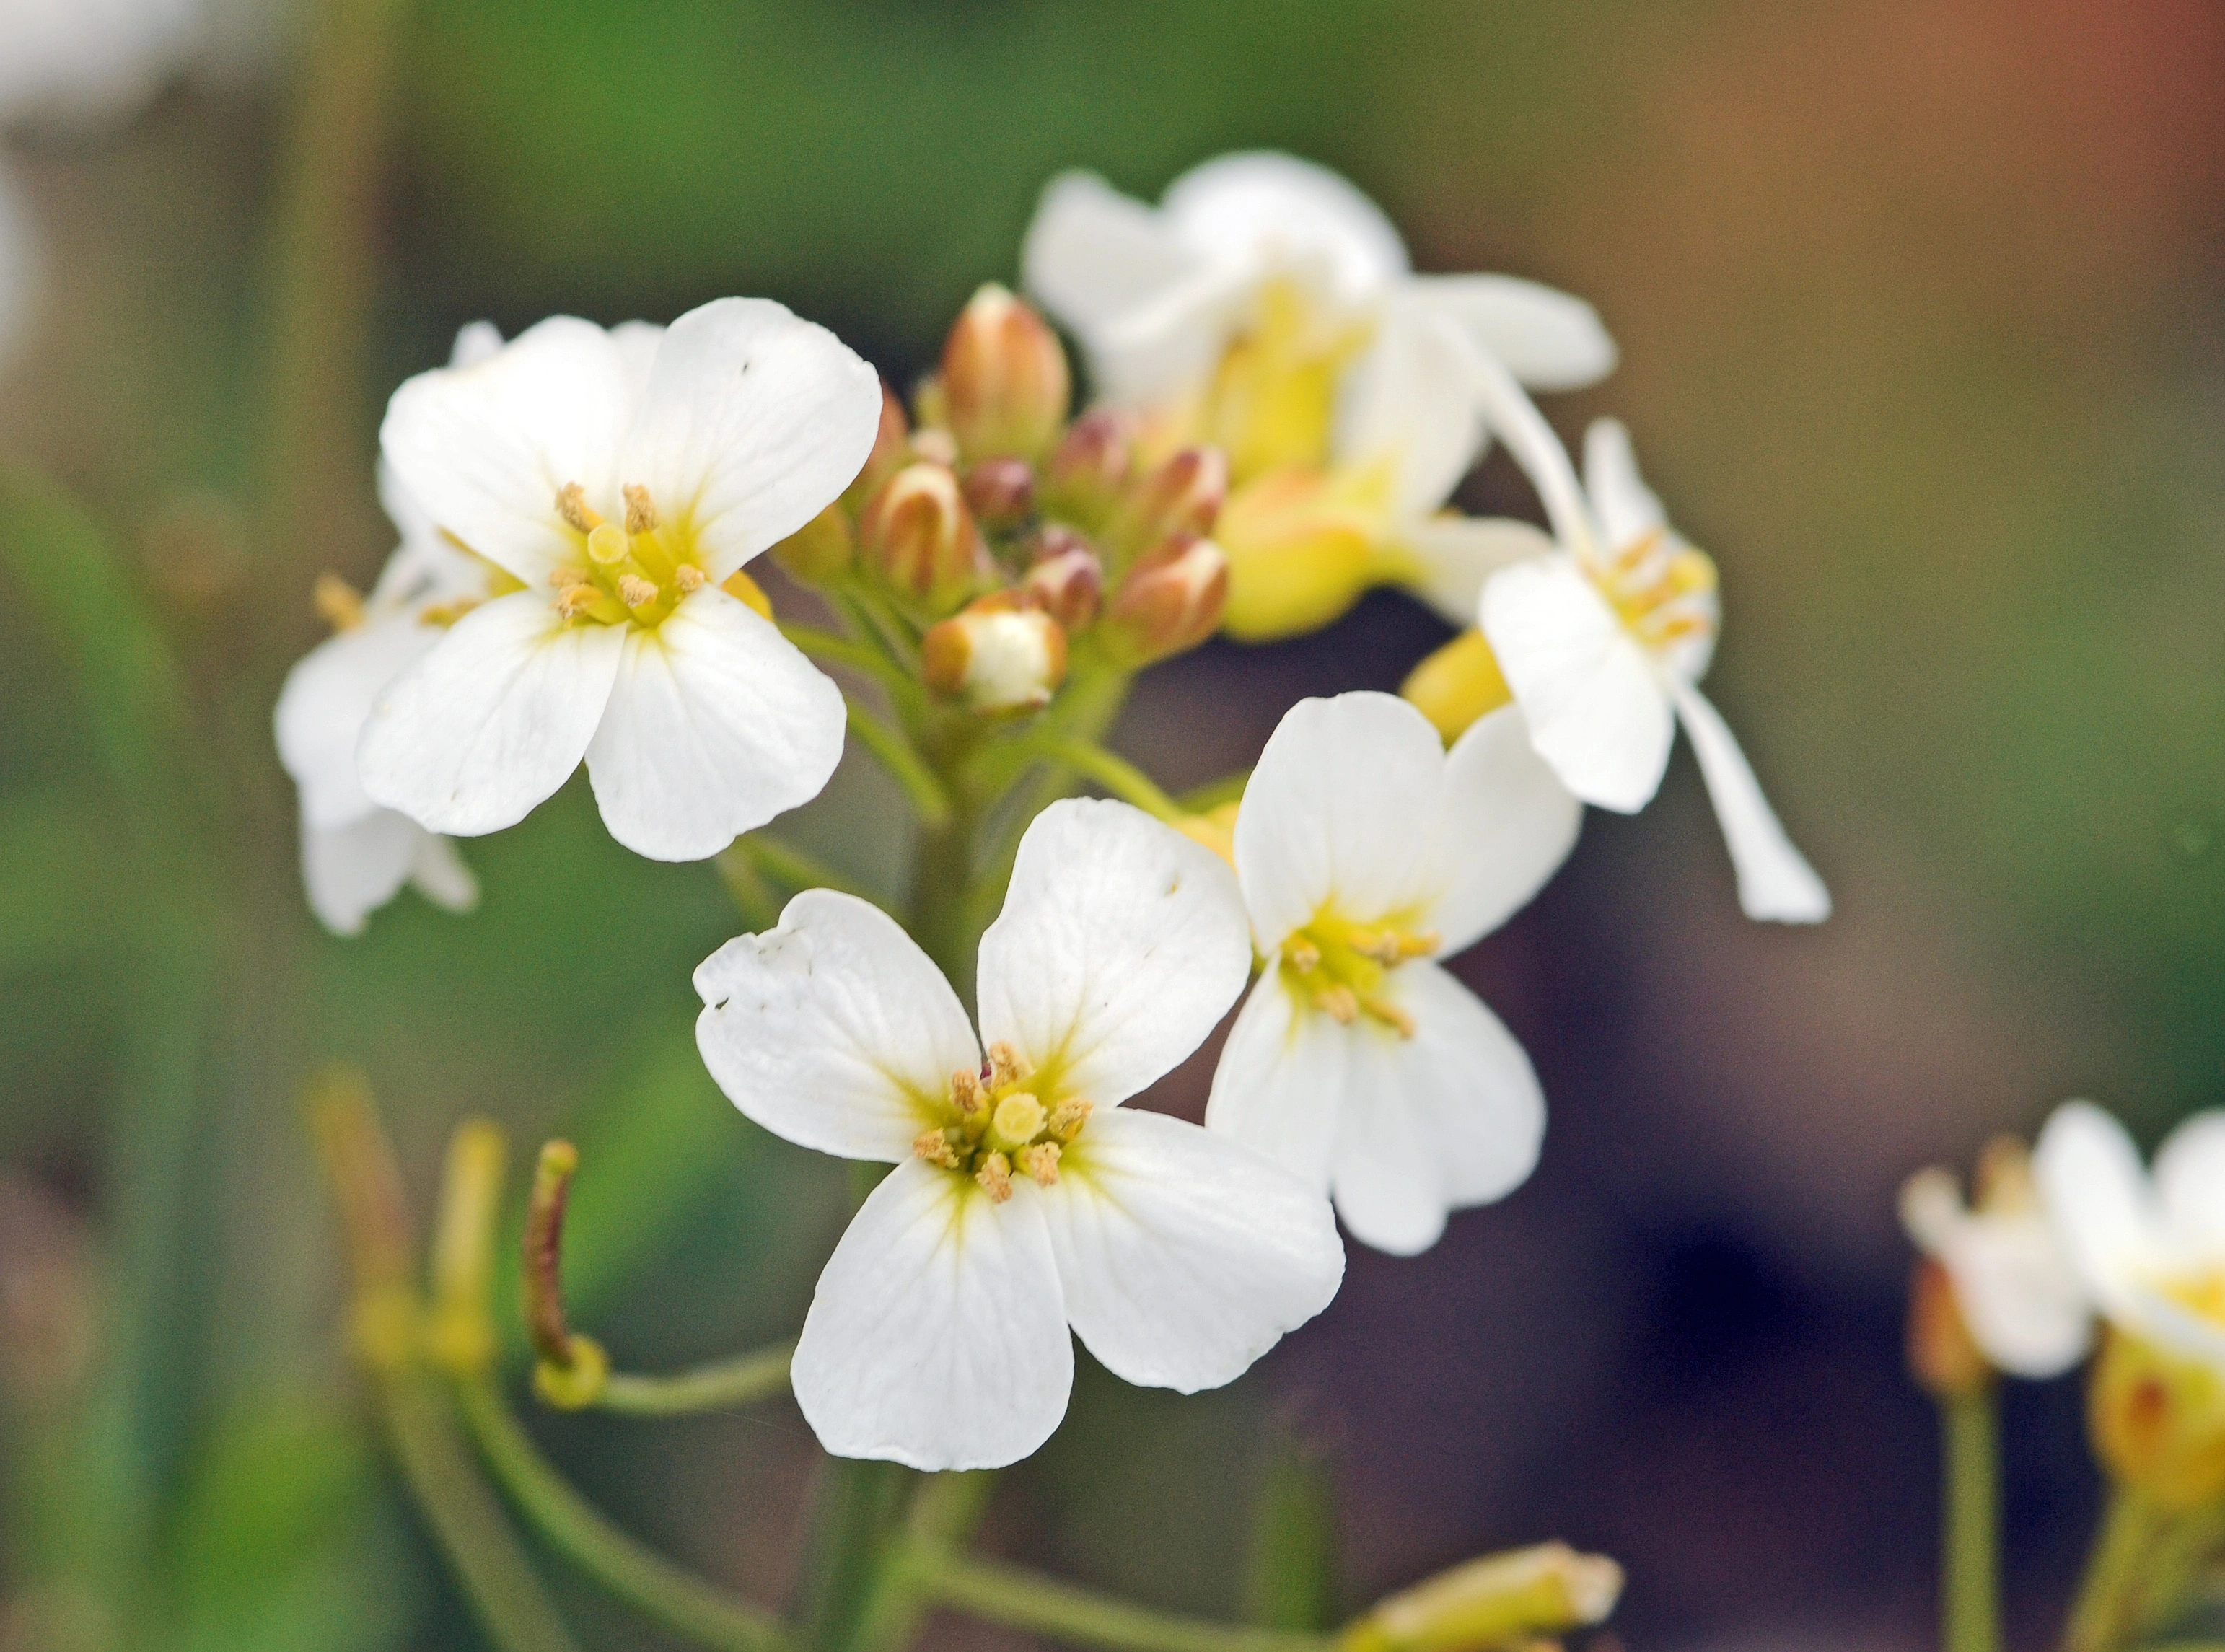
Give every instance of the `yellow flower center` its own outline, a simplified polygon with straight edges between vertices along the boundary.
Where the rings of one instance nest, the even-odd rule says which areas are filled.
[[[2214,1324],[2225,1325],[2225,1269],[2212,1269],[2204,1272],[2176,1275],[2158,1281],[2156,1288],[2160,1294],[2178,1306]]]
[[[1057,1183],[1061,1157],[1081,1134],[1093,1107],[1086,1098],[1058,1097],[1055,1074],[1038,1073],[1008,1042],[992,1043],[979,1072],[962,1068],[952,1074],[946,1097],[927,1104],[939,1122],[916,1137],[911,1146],[914,1156],[973,1180],[998,1204],[1010,1199],[1016,1172],[1046,1187]]]
[[[1695,548],[1677,543],[1661,529],[1645,533],[1602,560],[1594,560],[1589,568],[1591,576],[1631,633],[1650,649],[1658,651],[1685,640],[1710,638],[1717,624],[1714,598],[1719,579],[1712,559]]]
[[[1309,923],[1285,938],[1279,949],[1279,969],[1284,985],[1300,1001],[1349,1026],[1363,1017],[1411,1038],[1416,1027],[1412,1016],[1385,992],[1389,977],[1404,961],[1434,953],[1441,939],[1433,932],[1413,929],[1393,919],[1359,925],[1325,908]]]
[[[605,519],[587,504],[581,484],[570,482],[557,494],[556,507],[581,553],[578,563],[558,567],[550,575],[559,611],[567,620],[585,623],[656,626],[671,615],[681,600],[710,582],[686,524],[665,522],[646,487],[629,483],[621,491],[625,505],[623,523]],[[736,573],[723,587],[770,617],[770,604],[746,573]]]

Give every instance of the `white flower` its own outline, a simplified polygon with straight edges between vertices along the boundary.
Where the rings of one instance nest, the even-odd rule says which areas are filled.
[[[1005,908],[979,946],[979,997],[987,1061],[954,992],[897,923],[867,903],[823,889],[797,896],[771,933],[732,940],[697,970],[699,1046],[713,1074],[745,1114],[780,1136],[818,1150],[897,1165],[862,1206],[823,1272],[793,1361],[794,1389],[804,1415],[828,1451],[935,1470],[1000,1466],[1035,1451],[1062,1417],[1073,1375],[1069,1325],[1101,1364],[1129,1382],[1189,1392],[1227,1383],[1334,1295],[1344,1260],[1327,1202],[1244,1147],[1168,1116],[1119,1107],[1194,1050],[1243,987],[1251,956],[1240,902],[1219,858],[1124,804],[1069,801],[1051,805],[1024,834]]]
[[[1712,657],[1720,617],[1715,565],[1670,529],[1659,503],[1640,479],[1622,426],[1610,420],[1594,422],[1586,439],[1585,484],[1579,484],[1560,441],[1502,367],[1480,356],[1470,358],[1489,417],[1539,489],[1556,539],[1531,533],[1537,554],[1492,576],[1480,602],[1480,624],[1542,755],[1578,798],[1622,813],[1636,812],[1652,798],[1663,776],[1678,720],[1692,742],[1736,871],[1740,905],[1750,918],[1816,922],[1829,915],[1831,899],[1819,877],[1785,834],[1727,725],[1696,686]]]
[[[1298,703],[1274,731],[1248,783],[1233,826],[1233,858],[1265,972],[1239,1016],[1214,1077],[1207,1124],[1256,1147],[1333,1197],[1353,1235],[1379,1250],[1411,1255],[1436,1243],[1451,1211],[1501,1198],[1525,1180],[1536,1162],[1544,1118],[1543,1097],[1527,1055],[1496,1016],[1436,961],[1465,949],[1522,907],[1566,858],[1577,834],[1582,809],[1532,752],[1515,708],[1506,706],[1474,724],[1448,752],[1423,714],[1394,696],[1360,692]]]
[[[621,844],[660,860],[699,859],[820,791],[840,757],[846,715],[840,693],[752,606],[722,587],[752,558],[808,521],[857,476],[881,418],[878,377],[830,333],[767,301],[732,299],[705,305],[664,329],[604,329],[566,317],[539,323],[484,363],[422,374],[396,392],[382,432],[383,450],[397,478],[446,533],[515,579],[514,588],[475,609],[379,694],[358,750],[358,771],[369,796],[437,832],[474,836],[513,824],[559,788],[585,756],[604,822]]]
[[[2225,1369],[2225,1110],[2199,1112],[2177,1128],[2157,1151],[2152,1178],[2122,1124],[2090,1102],[2071,1101],[2056,1110],[2042,1133],[2034,1153],[2034,1171],[2045,1209],[2073,1268],[2102,1313],[2119,1327],[2215,1368]]]
[[[1967,1206],[1954,1174],[1940,1167],[1928,1168],[1911,1178],[1903,1188],[1899,1208],[1904,1228],[1919,1248],[1944,1269],[1963,1323],[1991,1365],[2015,1376],[2040,1380],[2060,1374],[2083,1358],[2090,1345],[2092,1313],[2089,1297],[2069,1263],[2041,1204],[2022,1145],[2006,1139],[1988,1149],[1980,1165],[1977,1208]]]

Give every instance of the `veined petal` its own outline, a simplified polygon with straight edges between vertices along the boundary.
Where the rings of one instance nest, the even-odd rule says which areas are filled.
[[[697,966],[693,981],[706,1006],[696,1021],[698,1047],[713,1079],[745,1116],[785,1140],[846,1158],[903,1161],[956,1070],[977,1068],[981,1055],[962,1006],[941,972],[892,918],[857,897],[820,888],[796,896],[772,931],[735,938]]]
[[[311,910],[326,929],[343,937],[361,934],[370,915],[392,900],[409,875],[420,843],[430,835],[403,814],[375,807],[341,825],[316,825],[303,815],[301,845],[304,885]]]
[[[442,639],[442,632],[399,614],[334,634],[302,657],[289,671],[277,701],[273,720],[279,757],[299,789],[304,825],[325,829],[355,822],[377,807],[364,792],[356,770],[358,741],[380,691]]]
[[[1480,604],[1481,627],[1528,723],[1535,748],[1573,793],[1584,801],[1624,813],[1636,812],[1653,797],[1666,766],[1675,726],[1669,698],[1643,650],[1569,556],[1560,555],[1516,565],[1491,578]]]
[[[1195,274],[1204,263],[1201,255],[1184,246],[1152,207],[1115,191],[1097,174],[1076,171],[1058,174],[1046,186],[1022,247],[1021,262],[1024,285],[1055,317],[1089,340],[1099,328],[1147,306]]]
[[[624,647],[623,627],[566,625],[544,592],[527,591],[497,598],[465,615],[434,647],[378,692],[357,748],[357,764],[364,790],[375,801],[408,814],[431,830],[470,837],[511,826],[561,787],[579,763],[605,712]]]
[[[557,317],[538,323],[493,355],[468,366],[432,370],[404,383],[391,399],[381,432],[381,450],[400,484],[441,526],[531,587],[543,586],[550,572],[577,556],[577,544],[557,510],[558,494],[574,482],[600,507],[616,509],[621,442],[635,413],[622,351],[605,330],[574,318]]]
[[[1280,153],[1262,151],[1227,154],[1195,167],[1174,181],[1163,197],[1163,212],[1183,243],[1228,263],[1241,263],[1264,272],[1284,263],[1324,261],[1336,296],[1349,303],[1370,298],[1407,273],[1410,267],[1402,238],[1379,208],[1348,180],[1321,166]]]
[[[1436,1244],[1450,1211],[1493,1201],[1517,1188],[1536,1165],[1544,1126],[1544,1098],[1526,1053],[1495,1016],[1459,982],[1427,959],[1403,965],[1386,979],[1385,991],[1414,1021],[1410,1038],[1366,1019],[1338,1030],[1347,1039],[1349,1078],[1334,1174],[1335,1207],[1352,1234],[1373,1248],[1398,1255],[1415,1255]]]
[[[715,584],[809,521],[856,478],[872,450],[879,426],[883,396],[878,374],[829,332],[769,300],[728,298],[699,307],[666,328],[619,465],[621,483],[645,484],[662,516],[688,522],[701,564]]]
[[[1532,524],[1512,519],[1475,518],[1447,512],[1420,516],[1395,529],[1395,550],[1413,563],[1414,571],[1403,580],[1450,623],[1464,628],[1474,623],[1483,590],[1493,575],[1521,561],[1554,553],[1555,541]]]
[[[1664,507],[1641,479],[1626,428],[1617,420],[1595,420],[1587,429],[1584,459],[1585,487],[1610,547],[1622,547],[1668,525]]]
[[[2098,1301],[2114,1313],[2127,1303],[2128,1282],[2165,1261],[2170,1250],[2162,1220],[2137,1150],[2120,1123],[2089,1102],[2070,1101],[2056,1109],[2043,1130],[2034,1149],[2032,1168],[2044,1208],[2070,1264]]]
[[[1125,803],[1071,799],[1054,803],[1032,822],[1023,837],[1004,909],[980,941],[978,983],[981,1031],[986,1041],[1009,1041],[1038,1068],[1056,1067],[1062,1092],[1110,1107],[1144,1090],[1194,1050],[1240,993],[1249,975],[1251,951],[1241,899],[1227,865],[1215,853]]]
[[[1831,901],[1824,884],[1785,833],[1729,729],[1709,702],[1693,687],[1676,682],[1670,686],[1678,714],[1690,738],[1735,868],[1740,906],[1749,918],[1790,922],[1818,922],[1830,915]]]
[[[1394,521],[1423,517],[1445,503],[1480,453],[1487,437],[1467,368],[1448,319],[1392,301],[1385,310],[1373,342],[1351,370],[1339,412],[1334,454],[1340,463],[1365,465],[1388,458],[1397,467],[1391,508]]]
[[[2058,1375],[2082,1359],[2090,1343],[2092,1313],[2088,1295],[2064,1258],[2045,1219],[2037,1213],[2019,1217],[1977,1215],[1965,1218],[1942,1255],[1958,1303],[1972,1335],[1992,1364],[2012,1375],[2037,1380]]]
[[[1164,1115],[1124,1109],[1093,1118],[1062,1161],[1060,1180],[1042,1198],[1070,1322],[1086,1346],[1112,1373],[1132,1383],[1190,1392],[1220,1386],[1237,1377],[1284,1334],[1317,1314],[1334,1297],[1345,1262],[1328,1202],[1317,1192],[1237,1142]]]
[[[1488,713],[1465,730],[1446,756],[1438,848],[1443,893],[1428,921],[1441,937],[1440,957],[1454,954],[1498,927],[1540,889],[1572,851],[1581,826],[1582,806],[1535,750],[1519,706],[1508,705]]]
[[[1467,274],[1415,276],[1411,290],[1415,301],[1456,320],[1476,347],[1498,361],[1521,383],[1540,390],[1574,389],[1596,383],[1614,369],[1616,347],[1592,306],[1572,295],[1534,282],[1501,275]]]
[[[1301,701],[1284,714],[1248,782],[1234,831],[1235,862],[1256,936],[1270,950],[1332,902],[1348,921],[1371,923],[1424,902],[1436,894],[1433,837],[1441,798],[1443,748],[1439,735],[1415,706],[1391,694],[1360,692]]]
[[[419,828],[415,851],[410,863],[409,881],[428,900],[447,910],[460,914],[474,909],[480,896],[478,883],[452,839]]]
[[[999,1206],[967,1180],[914,1160],[897,1166],[864,1202],[822,1273],[794,1357],[791,1377],[798,1405],[826,1450],[838,1456],[893,1460],[925,1472],[1000,1467],[1028,1456],[1047,1440],[1063,1415],[1072,1384],[1073,1356],[1064,1301],[1038,1190],[1024,1184]]]
[[[2154,1161],[2153,1178],[2165,1223],[2175,1247],[2187,1254],[2225,1262],[2225,1110],[2211,1110],[2195,1114],[2174,1129],[2158,1149]]]
[[[1347,1089],[1347,1048],[1343,1029],[1329,1016],[1300,1002],[1284,983],[1272,957],[1233,1023],[1215,1071],[1205,1117],[1208,1129],[1239,1141],[1323,1193],[1328,1191]]]
[[[651,858],[678,861],[706,858],[725,848],[734,838],[811,799],[825,786],[842,753],[846,714],[841,692],[762,616],[717,587],[705,587],[688,598],[656,630],[630,628],[606,712],[585,754],[603,820],[618,842]]]

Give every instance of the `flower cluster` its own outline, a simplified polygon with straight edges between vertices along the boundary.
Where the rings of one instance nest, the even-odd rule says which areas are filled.
[[[332,929],[352,934],[406,882],[460,909],[476,891],[450,840],[513,825],[585,766],[605,823],[619,843],[660,860],[722,858],[756,924],[697,970],[701,1056],[737,1107],[764,1129],[816,1150],[887,1167],[827,1264],[792,1364],[796,1399],[828,1450],[934,1469],[991,1467],[1026,1456],[1059,1424],[1072,1380],[1072,1335],[1125,1379],[1189,1391],[1228,1382],[1334,1297],[1351,1237],[1399,1256],[1427,1250],[1455,1212],[1505,1197],[1537,1162],[1546,1104],[1520,1042],[1444,965],[1524,907],[1572,851],[1585,802],[1634,811],[1654,794],[1681,721],[1717,806],[1749,914],[1813,921],[1829,900],[1772,813],[1727,729],[1696,688],[1716,640],[1715,565],[1670,530],[1612,422],[1593,427],[1582,482],[1525,390],[1588,384],[1613,366],[1613,345],[1581,301],[1506,276],[1417,276],[1384,217],[1341,179],[1282,156],[1242,155],[1199,168],[1151,209],[1078,175],[1052,184],[1022,256],[1026,286],[1081,342],[1098,398],[1078,413],[1066,351],[1040,313],[1002,287],[984,287],[954,324],[935,372],[904,399],[827,332],[762,300],[718,300],[663,327],[551,319],[509,341],[468,328],[450,362],[401,386],[381,431],[386,497],[403,542],[367,597],[328,578],[318,604],[336,632],[294,670],[276,712],[280,754],[299,784],[310,904]],[[1396,695],[1356,692],[1290,707],[1250,770],[1179,801],[1101,745],[1136,673],[1222,632],[1245,642],[1325,625],[1379,583],[1414,591],[1461,629]],[[848,731],[898,781],[918,820],[917,870],[908,902],[868,900],[761,829],[822,789]],[[1494,437],[1534,481],[1550,528],[1462,516],[1447,501]],[[1128,1105],[1201,1047],[1233,1009],[1201,1126]],[[782,611],[748,567],[769,552]]]

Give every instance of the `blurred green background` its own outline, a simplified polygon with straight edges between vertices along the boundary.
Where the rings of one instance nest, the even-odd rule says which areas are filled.
[[[1048,174],[1084,165],[1144,195],[1222,149],[1279,146],[1346,170],[1402,224],[1422,269],[1511,270],[1594,301],[1625,352],[1604,387],[1547,407],[1565,433],[1610,409],[1632,426],[1653,483],[1724,572],[1727,628],[1710,685],[1840,908],[1813,934],[1746,925],[1689,761],[1637,820],[1601,817],[1547,896],[1464,967],[1533,1051],[1555,1111],[1538,1177],[1412,1263],[1358,1253],[1338,1304],[1228,1391],[1184,1401],[1085,1372],[1066,1428],[1002,1490],[986,1541],[1161,1603],[1225,1613],[1240,1590],[1246,1503],[1277,1440],[1300,1439],[1338,1474],[1351,1603],[1472,1551],[1561,1535],[1632,1568],[1620,1630],[1639,1646],[1904,1646],[1929,1636],[1934,1465],[1928,1413],[1899,1374],[1899,1179],[2086,1092],[2152,1135],[2225,1092],[2225,12],[2203,1],[1884,0],[1882,3],[751,3],[419,0],[404,33],[352,451],[280,548],[238,551],[263,426],[252,400],[297,16],[233,16],[234,41],[118,134],[18,130],[6,142],[48,242],[38,331],[0,384],[0,445],[86,500],[118,559],[105,573],[68,516],[11,489],[0,665],[0,1649],[92,1645],[121,1600],[152,1600],[193,1648],[470,1648],[474,1634],[378,1456],[337,1334],[341,1274],[297,1104],[307,1075],[337,1057],[372,1075],[423,1208],[447,1129],[469,1110],[583,1147],[574,1249],[578,1316],[636,1369],[726,1352],[795,1326],[845,1209],[840,1168],[754,1132],[694,1060],[688,969],[737,926],[711,868],[645,864],[609,843],[578,784],[512,832],[466,847],[486,896],[466,921],[403,898],[352,943],[316,931],[295,885],[292,797],[269,750],[268,712],[284,669],[318,635],[307,593],[322,568],[366,584],[390,544],[369,493],[379,406],[467,320],[669,318],[729,292],[777,296],[910,383],[975,283],[1014,277],[1017,237]],[[815,1450],[791,1407],[686,1423],[548,1421],[542,1439],[595,1499],[669,1552],[768,1598],[791,1575]],[[1443,628],[1387,595],[1322,636],[1263,650],[1216,646],[1146,680],[1120,738],[1170,785],[1246,763],[1296,696],[1397,681]],[[2010,1408],[2011,1630],[2035,1644],[2065,1593],[2092,1494],[2070,1383],[2018,1392]],[[876,777],[847,769],[797,832],[867,880],[901,876]],[[115,672],[168,654],[186,706],[136,722]],[[664,1644],[568,1586],[594,1646]],[[1477,508],[1528,508],[1502,459],[1469,484]],[[72,613],[118,651],[88,678]],[[200,792],[204,831],[165,811],[175,785]],[[1201,1106],[1203,1060],[1164,1104]],[[945,1624],[945,1643],[1010,1638]]]

